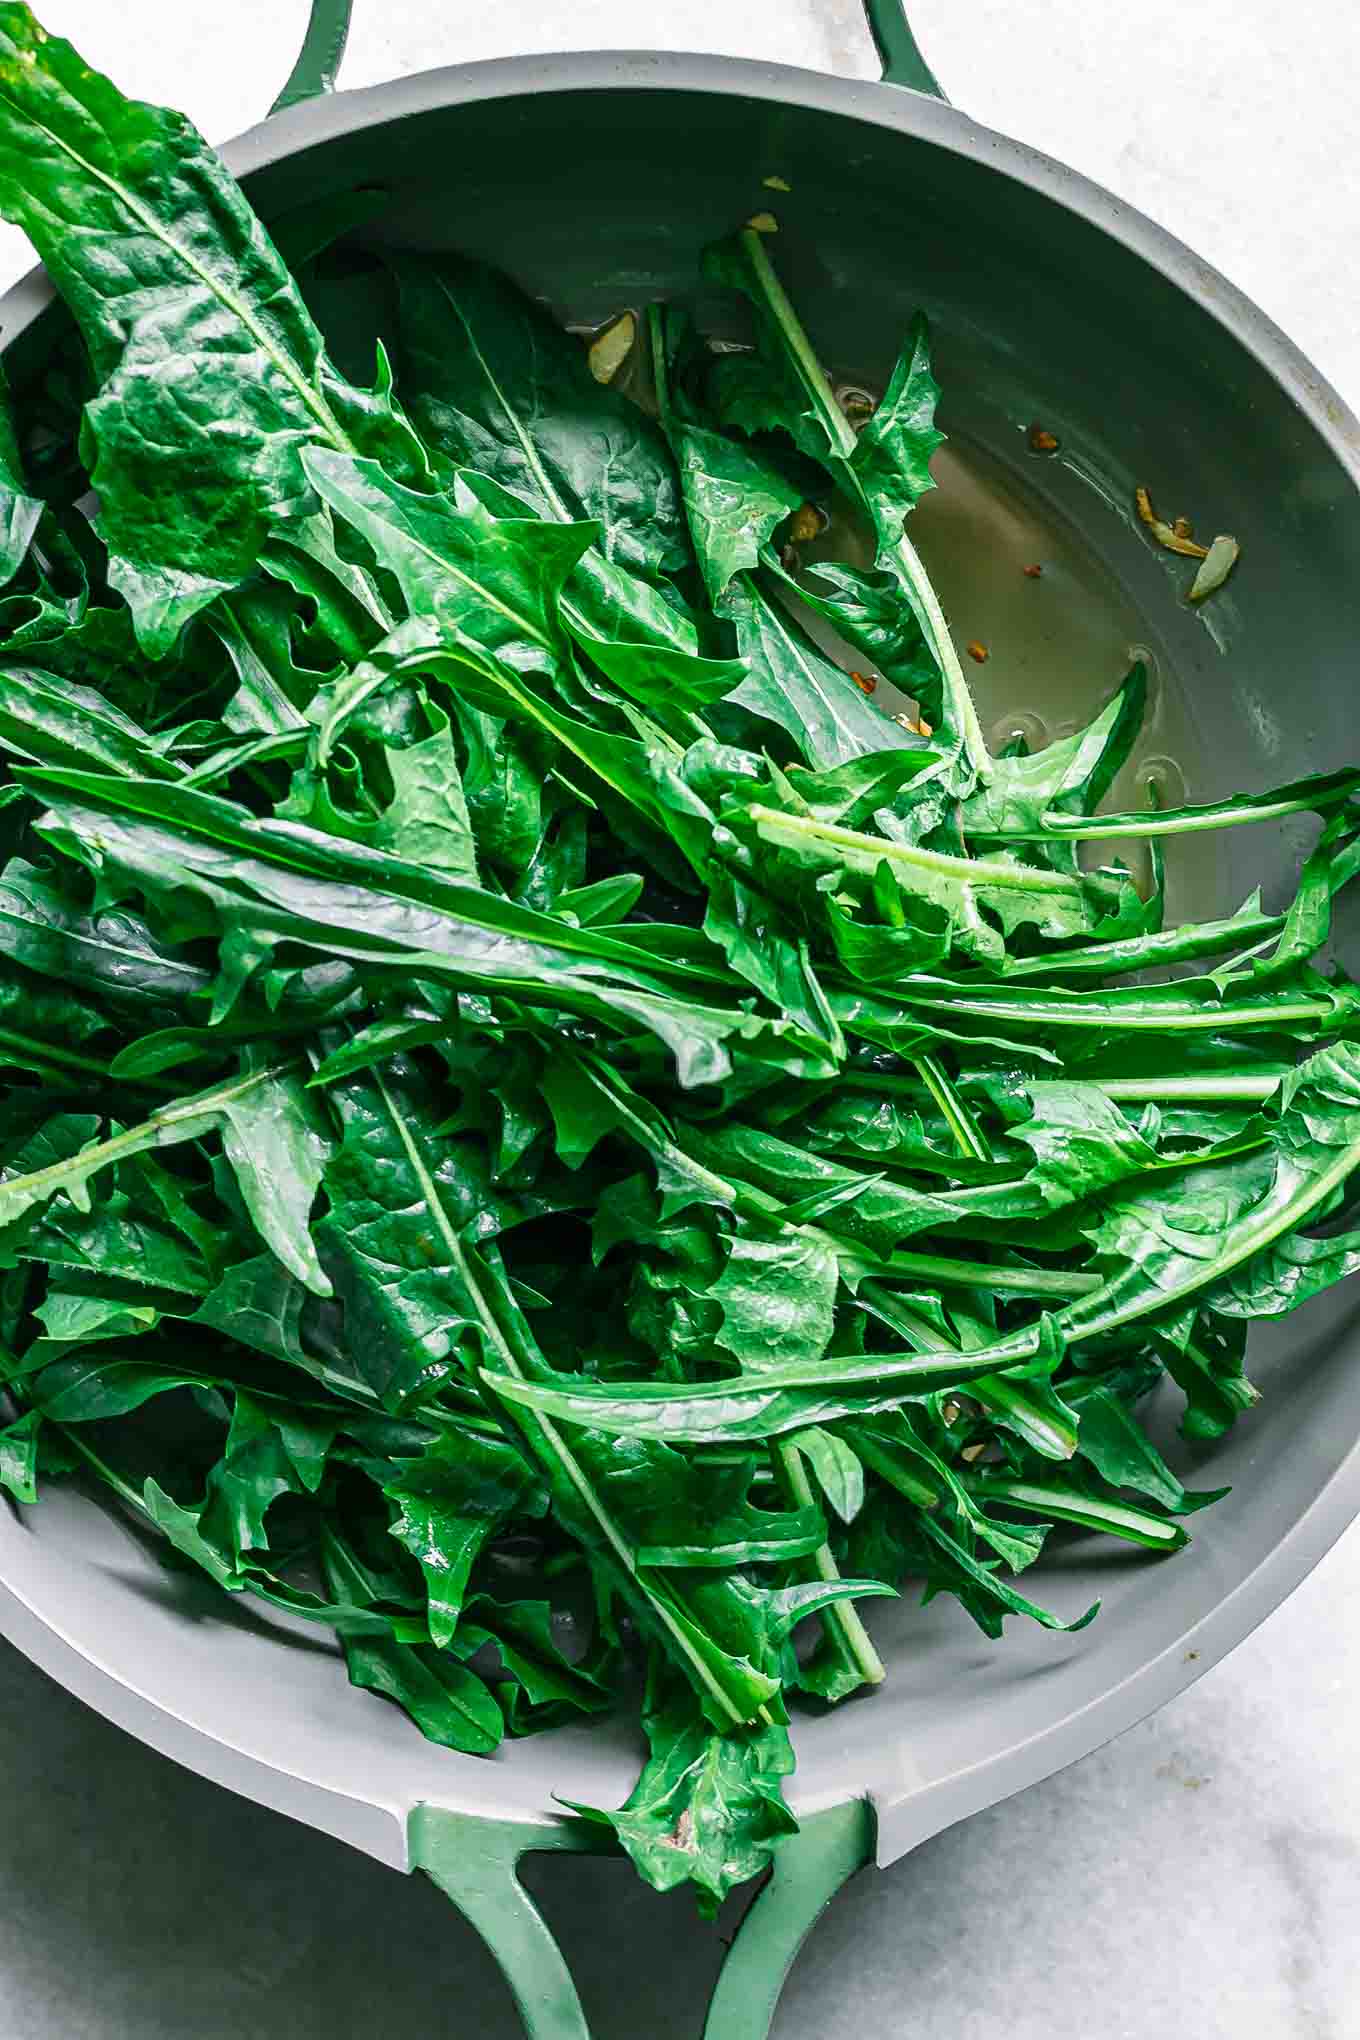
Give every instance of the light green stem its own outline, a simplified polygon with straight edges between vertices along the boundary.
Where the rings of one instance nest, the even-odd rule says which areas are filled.
[[[1024,1269],[984,1262],[900,1251],[889,1255],[883,1272],[946,1286],[979,1288],[1018,1296],[1069,1298],[1091,1292],[1103,1286],[1100,1275],[1058,1270]]]
[[[915,1058],[915,1065],[931,1097],[941,1112],[963,1155],[976,1161],[991,1163],[994,1157],[986,1138],[937,1059],[929,1054]]]
[[[103,1168],[149,1149],[192,1138],[211,1128],[223,1106],[294,1066],[285,1064],[254,1071],[229,1084],[219,1086],[158,1110],[146,1121],[39,1170],[0,1180],[0,1225],[62,1188],[78,1185]]]
[[[1103,1077],[1083,1072],[1079,1080],[1118,1102],[1185,1102],[1262,1102],[1273,1096],[1291,1065],[1260,1065],[1244,1073],[1214,1073],[1169,1077]],[[847,1071],[837,1080],[843,1088],[908,1097],[915,1102],[925,1102],[934,1095],[922,1080],[899,1073]]]
[[[1089,874],[1077,874],[1034,868],[1000,860],[974,859],[897,842],[839,825],[757,804],[747,808],[747,815],[766,840],[808,839],[851,852],[869,860],[874,869],[884,860],[927,875],[974,886],[1071,895],[1091,891],[1118,891],[1117,884]]]
[[[979,780],[990,777],[992,762],[946,618],[921,560],[902,530],[884,530],[862,483],[854,459],[858,435],[840,407],[797,314],[770,261],[760,233],[748,227],[740,238],[754,277],[794,361],[797,374],[813,404],[829,440],[832,470],[875,528],[880,544],[880,556],[897,570],[941,672],[963,750]]]
[[[833,1603],[822,1611],[822,1623],[838,1630],[845,1645],[866,1683],[877,1686],[885,1680],[885,1668],[854,1605],[845,1601]],[[816,1505],[810,1481],[797,1446],[786,1438],[773,1441],[773,1451],[790,1499],[800,1508],[811,1508]],[[812,1564],[818,1577],[827,1582],[837,1581],[841,1577],[829,1543],[823,1543],[812,1556]]]
[[[1055,837],[1078,840],[1130,837],[1147,838],[1205,832],[1279,819],[1290,815],[1316,811],[1316,796],[1301,796],[1239,807],[1202,810],[1133,811],[1081,817],[1045,810],[1036,829],[984,831],[993,840],[1038,840]]]
[[[1242,1074],[1226,1073],[1167,1077],[1093,1078],[1089,1080],[1114,1101],[1165,1103],[1250,1103],[1267,1101],[1276,1091],[1292,1066],[1280,1064],[1257,1068]]]

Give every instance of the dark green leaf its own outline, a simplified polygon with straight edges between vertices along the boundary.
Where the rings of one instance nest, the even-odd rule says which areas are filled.
[[[336,377],[289,275],[225,167],[183,116],[125,99],[66,43],[42,31],[25,9],[10,7],[0,23],[0,210],[28,233],[81,326],[101,388],[85,417],[113,585],[129,599],[142,641],[154,654],[168,649],[186,620],[249,573],[271,524],[313,507],[298,455],[308,442],[378,451],[407,475],[419,474],[423,457],[382,386],[370,395]]]
[[[731,1889],[767,1867],[778,1841],[798,1828],[781,1797],[781,1781],[795,1766],[786,1728],[775,1724],[724,1734],[712,1731],[685,1688],[674,1683],[663,1693],[653,1695],[644,1721],[652,1754],[633,1793],[618,1812],[607,1812],[571,1803],[574,1810],[611,1827],[648,1883],[662,1891],[693,1883],[701,1911],[711,1918]]]

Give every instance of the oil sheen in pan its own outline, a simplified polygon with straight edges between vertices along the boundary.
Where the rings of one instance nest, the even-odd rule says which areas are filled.
[[[1148,706],[1143,730],[1106,803],[1115,808],[1147,806],[1150,779],[1158,806],[1169,807],[1195,797],[1199,738],[1171,666],[1151,626],[1075,524],[1061,516],[1011,468],[976,446],[954,439],[937,451],[931,466],[938,487],[919,500],[909,530],[943,603],[990,744],[997,751],[1018,734],[1032,751],[1085,725],[1113,693],[1137,658],[1148,670]],[[1175,843],[1167,860],[1167,922],[1217,910],[1219,837],[1201,835]],[[870,548],[837,504],[822,536],[800,548],[804,571],[821,555],[870,565]],[[1137,838],[1084,845],[1084,863],[1123,859],[1144,891],[1151,882],[1147,849]],[[819,639],[845,665],[864,665],[819,627]],[[875,699],[891,713],[905,706],[894,690],[880,682]],[[966,654],[970,644],[986,652],[982,662]]]

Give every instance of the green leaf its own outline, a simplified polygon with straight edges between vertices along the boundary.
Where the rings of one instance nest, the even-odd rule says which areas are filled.
[[[457,1236],[485,1239],[533,1208],[496,1189],[474,1143],[430,1140],[431,1110],[416,1071],[396,1063],[380,1074],[335,1085],[329,1093],[341,1120],[342,1141],[324,1173],[329,1209],[314,1230],[344,1308],[347,1343],[354,1362],[372,1391],[394,1408],[433,1368],[439,1376],[458,1363],[460,1342],[479,1319],[462,1273]],[[431,1196],[439,1199],[439,1219],[428,1210]]]
[[[428,1739],[444,1746],[474,1754],[489,1754],[502,1740],[504,1725],[500,1707],[483,1680],[451,1653],[408,1645],[379,1633],[341,1634],[350,1683],[379,1693],[399,1704]],[[345,1542],[332,1531],[323,1543],[324,1572],[331,1594],[362,1607],[371,1607],[379,1599],[370,1578]]]
[[[916,314],[885,391],[858,433],[851,461],[876,529],[889,529],[935,484],[929,470],[931,458],[946,437],[933,423],[940,390],[931,372],[925,316]]]
[[[969,983],[920,975],[899,985],[899,994],[915,1010],[948,1014],[957,1022],[1000,1029],[1013,1028],[1019,1036],[1049,1033],[1103,1038],[1149,1036],[1163,1049],[1166,1037],[1225,1034],[1251,1030],[1291,1033],[1302,1040],[1338,1031],[1360,1007],[1360,995],[1345,979],[1330,980],[1310,971],[1259,990],[1223,991],[1209,978],[1181,978],[1170,982],[1090,991],[989,985],[979,977]]]
[[[262,1055],[248,1051],[242,1061],[245,1073],[260,1073],[259,1083],[225,1094],[220,1110],[223,1147],[249,1214],[259,1234],[284,1267],[318,1295],[330,1295],[332,1286],[320,1267],[310,1230],[311,1211],[333,1144],[318,1117],[312,1097],[296,1072],[265,1067]]]
[[[97,1008],[59,983],[54,985],[40,976],[0,967],[0,1065],[33,1070],[52,1080],[88,1086],[91,1080],[107,1076],[107,1065],[95,1049],[108,1024]]]
[[[653,1689],[644,1718],[651,1754],[636,1788],[622,1808],[612,1813],[570,1802],[573,1810],[612,1829],[645,1879],[660,1891],[693,1884],[701,1913],[712,1918],[731,1889],[767,1868],[778,1842],[798,1828],[782,1799],[780,1781],[795,1768],[787,1730],[780,1724],[715,1734],[684,1687],[674,1684],[662,1692]]]
[[[567,1657],[554,1639],[552,1605],[545,1601],[499,1601],[489,1595],[472,1596],[459,1627],[458,1648],[468,1653],[491,1644],[514,1684],[501,1684],[499,1694],[510,1734],[529,1734],[580,1714],[593,1715],[608,1710],[612,1697],[600,1674],[608,1666],[608,1645],[597,1645],[584,1660]]]
[[[1360,785],[1360,770],[1346,769],[1296,781],[1258,795],[1237,794],[1213,803],[1084,817],[1050,812],[1040,813],[1029,825],[991,828],[980,822],[974,825],[983,833],[1014,837],[1055,838],[1071,841],[1085,838],[1144,837],[1201,832],[1251,823],[1277,821],[1295,813],[1324,813],[1352,799]]]
[[[873,706],[847,673],[824,654],[784,609],[771,601],[754,581],[741,579],[730,589],[727,606],[748,673],[730,698],[786,732],[810,764],[819,769],[832,768],[861,758],[866,751],[903,751],[909,742],[902,727]]]
[[[400,1508],[390,1532],[417,1560],[427,1585],[429,1638],[436,1647],[445,1647],[454,1636],[474,1559],[483,1546],[518,1514],[541,1514],[545,1498],[534,1468],[506,1441],[465,1429],[441,1435],[419,1460],[399,1463],[385,1492]]]
[[[27,1381],[26,1391],[39,1414],[65,1424],[102,1422],[140,1408],[147,1401],[176,1389],[201,1385],[207,1377],[198,1372],[114,1354],[80,1355],[52,1361]]]
[[[419,448],[382,387],[365,394],[335,376],[292,280],[223,164],[183,116],[125,99],[63,40],[48,37],[24,7],[6,6],[0,26],[0,211],[26,231],[82,329],[100,386],[85,421],[112,582],[133,609],[140,640],[155,655],[168,650],[185,621],[249,574],[271,525],[315,507],[298,455],[308,442],[373,450],[413,477],[424,465]]]
[[[774,585],[819,616],[887,681],[914,700],[930,693],[935,680],[935,664],[925,645],[921,625],[908,604],[895,577],[881,569],[861,570],[837,561],[818,559],[797,579],[786,573],[772,552],[765,552],[761,562]]]
[[[0,587],[11,582],[26,558],[44,508],[41,499],[29,493],[15,434],[5,379],[0,369]]]
[[[42,1323],[48,1340],[65,1344],[94,1343],[113,1338],[134,1337],[155,1327],[161,1314],[152,1304],[136,1303],[114,1296],[100,1296],[51,1288],[42,1303],[35,1306],[34,1314]]]
[[[1092,1236],[1099,1262],[1110,1271],[1103,1287],[1061,1313],[1069,1339],[1109,1332],[1152,1311],[1170,1311],[1192,1296],[1230,1292],[1233,1281],[1248,1283],[1259,1255],[1275,1255],[1279,1243],[1331,1209],[1360,1159],[1360,1050],[1343,1042],[1318,1052],[1293,1071],[1281,1087],[1278,1104],[1264,1109],[1268,1146],[1220,1165],[1186,1170],[1163,1179],[1156,1193],[1135,1193],[1114,1203]],[[1298,1284],[1296,1301],[1313,1292],[1306,1280]]]
[[[976,1477],[971,1485],[978,1494],[1018,1510],[1031,1511],[1117,1537],[1150,1549],[1169,1552],[1182,1548],[1189,1539],[1181,1525],[1124,1503],[1114,1503],[1050,1481],[1032,1482],[985,1475]]]
[[[40,1433],[43,1417],[38,1411],[31,1411],[0,1432],[0,1485],[19,1502],[33,1506],[39,1499],[37,1482]]]
[[[151,1478],[147,1478],[143,1493],[144,1505],[150,1518],[163,1533],[175,1549],[209,1574],[219,1586],[234,1592],[241,1591],[248,1582],[221,1547],[204,1535],[201,1527],[203,1511],[181,1506]]]
[[[1076,1408],[1080,1422],[1079,1453],[1113,1489],[1134,1489],[1176,1514],[1198,1507],[1228,1492],[1220,1489],[1211,1495],[1191,1495],[1138,1425],[1131,1410],[1109,1389],[1097,1383],[1065,1397]]]
[[[238,1077],[164,1107],[138,1125],[70,1150],[65,1138],[35,1142],[0,1175],[0,1225],[8,1225],[61,1191],[81,1210],[89,1210],[89,1184],[102,1170],[149,1150],[197,1139],[214,1130],[221,1133],[257,1222],[284,1237],[296,1218],[297,1198],[306,1187],[305,1172],[318,1167],[318,1157],[302,1133],[306,1121],[275,1120],[284,1105],[299,1114],[311,1111],[304,1091],[287,1092],[288,1067],[258,1061]],[[246,1143],[267,1138],[274,1144],[266,1164],[288,1172],[277,1181],[263,1176]]]
[[[1092,814],[1126,761],[1143,723],[1147,693],[1146,667],[1140,662],[1134,664],[1118,691],[1087,727],[1031,753],[994,760],[988,783],[963,802],[960,821],[967,838],[1067,839],[1082,826],[1080,818]]]
[[[299,825],[256,821],[234,805],[178,787],[161,789],[146,781],[131,788],[90,775],[45,775],[44,787],[61,819],[48,833],[99,865],[132,871],[149,890],[178,894],[190,879],[231,936],[229,990],[258,967],[265,938],[274,933],[327,953],[412,967],[466,986],[530,993],[550,978],[555,1001],[592,1016],[612,1017],[629,1031],[652,1031],[675,1053],[683,1084],[718,1081],[731,1069],[731,1043],[805,1069],[818,1052],[789,1021],[755,1015],[742,1006],[713,1007],[702,996],[723,983],[717,975],[524,908],[493,895]],[[572,956],[613,963],[613,970],[573,969]],[[699,998],[674,995],[689,985]]]
[[[591,524],[546,525],[531,519],[498,521],[470,506],[461,514],[443,498],[423,495],[391,479],[377,462],[316,447],[302,456],[308,478],[326,503],[371,546],[381,562],[397,577],[411,616],[430,620],[446,650],[483,667],[495,659],[516,668],[551,670],[562,644],[556,612],[565,580],[595,535]]]
[[[266,1407],[238,1388],[223,1454],[208,1478],[205,1520],[239,1563],[250,1551],[268,1548],[266,1518],[271,1504],[285,1494],[314,1494],[321,1483],[326,1459],[340,1422],[293,1410]]]
[[[212,985],[211,973],[157,941],[141,918],[124,907],[85,910],[59,882],[57,875],[16,857],[11,859],[0,875],[0,952],[13,961],[138,1017],[143,1024],[183,1009],[190,1001],[201,1001],[205,1012]],[[59,1031],[69,1043],[72,1037],[69,1024]]]
[[[928,459],[939,439],[933,424],[935,386],[929,372],[925,322],[917,316],[882,399],[882,422],[858,436],[840,408],[757,231],[748,228],[704,253],[705,275],[742,292],[753,307],[758,345],[752,357],[729,357],[718,370],[723,416],[746,431],[785,428],[802,450],[818,460],[871,522],[877,543],[876,564],[893,576],[918,623],[937,674],[916,689],[932,727],[946,736],[963,760],[954,791],[967,792],[976,778],[988,778],[992,764],[944,614],[902,523],[929,480]]]
[[[652,306],[648,318],[651,358],[660,422],[676,460],[685,514],[698,563],[712,606],[720,609],[734,576],[755,568],[774,528],[801,504],[802,492],[765,455],[706,426],[672,402],[668,361],[670,337],[662,307]]]
[[[801,872],[830,879],[837,871],[873,881],[884,867],[919,900],[927,901],[946,915],[956,947],[978,960],[997,964],[1004,959],[1006,934],[1029,925],[1054,940],[1090,933],[1128,899],[1127,881],[1098,875],[1039,869],[1002,856],[990,858],[962,857],[790,812],[756,800],[746,810],[744,820],[771,853],[775,873],[792,875]],[[1019,987],[1008,1004],[1007,994],[983,992],[971,1006],[981,1014],[1013,1011],[1016,1003],[1061,1011],[1086,994],[1045,994],[1042,1000]],[[929,984],[923,982],[913,1004],[929,1005]],[[1104,995],[1112,1001],[1127,1000],[1127,992]]]
[[[931,1515],[923,1513],[917,1518],[919,1533],[928,1550],[933,1546],[930,1585],[937,1586],[936,1571],[942,1571],[945,1581],[989,1634],[999,1635],[1005,1613],[1020,1614],[1051,1630],[1074,1632],[1092,1622],[1101,1604],[1095,1603],[1082,1615],[1067,1622],[1015,1592],[996,1574],[995,1562],[979,1560],[960,1539]]]
[[[237,678],[237,689],[222,711],[226,728],[245,735],[269,735],[306,729],[304,709],[316,685],[317,676],[296,665],[293,640],[294,604],[283,590],[265,585],[243,588],[215,603],[208,615],[208,623],[225,648]]]
[[[725,1267],[708,1293],[723,1313],[719,1342],[742,1364],[753,1371],[787,1362],[813,1364],[821,1358],[832,1335],[839,1266],[831,1245],[808,1234],[763,1235],[745,1228],[732,1235]]]
[[[814,1426],[792,1435],[789,1444],[800,1452],[814,1473],[818,1485],[838,1517],[845,1523],[851,1523],[863,1508],[865,1489],[863,1465],[849,1443],[837,1433]]]
[[[476,848],[447,719],[441,717],[433,735],[402,749],[387,746],[387,760],[394,790],[374,836],[377,846],[408,862],[447,873],[452,878],[477,883]]]
[[[229,1268],[205,1298],[190,1322],[222,1333],[237,1342],[269,1356],[306,1369],[309,1363],[301,1342],[300,1323],[307,1290],[270,1255],[263,1254]]]
[[[810,1424],[824,1424],[842,1415],[891,1407],[906,1397],[946,1389],[967,1390],[973,1380],[992,1374],[1010,1359],[1028,1358],[1033,1345],[1019,1341],[975,1353],[874,1356],[856,1364],[824,1362],[817,1368],[791,1365],[729,1380],[690,1385],[661,1382],[605,1383],[566,1376],[519,1382],[498,1373],[487,1373],[488,1386],[507,1400],[550,1416],[624,1436],[663,1439],[682,1444],[758,1441]]]
[[[540,519],[571,523],[597,519],[607,560],[633,572],[656,574],[684,566],[686,557],[674,477],[655,426],[621,395],[594,382],[582,347],[502,275],[459,257],[444,254],[437,261],[404,257],[395,265],[400,291],[399,356],[415,422],[447,470],[466,467],[484,472],[524,501]]]

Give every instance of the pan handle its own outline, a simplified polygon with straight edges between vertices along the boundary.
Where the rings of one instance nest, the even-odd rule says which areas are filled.
[[[905,0],[862,0],[870,29],[881,62],[883,82],[929,94],[943,101],[947,98],[921,51],[907,17]]]
[[[271,108],[271,113],[334,91],[350,28],[353,0],[312,0],[311,11],[302,47],[287,80]]]
[[[302,49],[271,111],[275,112],[334,90],[350,27],[353,0],[313,0]],[[922,54],[907,19],[904,0],[862,0],[885,82],[945,99],[943,91]]]

